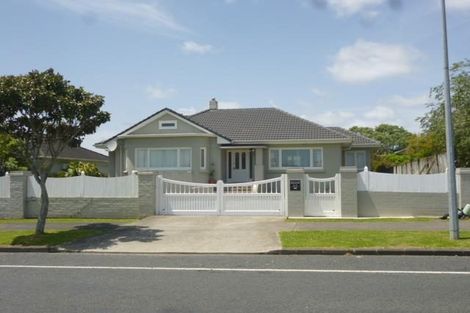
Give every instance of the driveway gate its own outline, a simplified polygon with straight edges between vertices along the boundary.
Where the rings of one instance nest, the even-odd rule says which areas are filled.
[[[216,184],[207,184],[177,181],[164,178],[161,176],[157,176],[157,214],[171,215],[263,215],[284,216],[286,212],[287,199],[286,194],[286,185],[287,177],[284,173],[281,177],[266,180],[243,183],[232,184],[226,184],[219,180]]]

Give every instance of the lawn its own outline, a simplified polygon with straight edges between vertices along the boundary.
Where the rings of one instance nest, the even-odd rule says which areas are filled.
[[[137,219],[122,219],[100,218],[47,218],[46,224],[69,224],[102,223],[131,223],[137,221]],[[37,222],[37,218],[27,218],[23,219],[19,218],[18,219],[0,219],[0,224],[30,224],[28,223],[34,224]]]
[[[439,220],[438,218],[426,217],[402,218],[324,218],[321,217],[317,218],[289,218],[285,221],[289,222],[312,223],[328,223],[347,222],[360,223],[383,222],[395,222],[399,223],[406,222],[427,222]]]
[[[283,248],[397,248],[470,248],[470,231],[461,231],[461,240],[455,241],[449,240],[449,233],[446,231],[380,231],[358,230],[344,231],[327,230],[323,231],[287,231],[279,233]]]
[[[58,245],[74,241],[103,234],[109,230],[103,229],[72,229],[68,230],[48,230],[48,232],[42,235],[35,235],[33,230],[22,230],[4,231],[0,231],[0,245],[12,245],[35,246],[51,246]]]

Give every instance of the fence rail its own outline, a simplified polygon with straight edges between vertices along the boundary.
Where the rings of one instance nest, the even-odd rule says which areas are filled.
[[[447,180],[446,173],[421,175],[405,174],[394,174],[370,172],[367,169],[358,174],[358,191],[392,192],[405,192],[428,193],[447,193]]]
[[[81,176],[64,178],[47,178],[46,185],[49,197],[54,198],[130,198],[138,196],[138,179],[137,175],[133,174],[128,176],[104,178],[100,177]],[[40,186],[36,181],[33,176],[29,176],[28,181],[27,196],[30,198],[39,198],[41,194]]]
[[[7,173],[7,175],[0,177],[0,198],[10,198],[10,177]]]

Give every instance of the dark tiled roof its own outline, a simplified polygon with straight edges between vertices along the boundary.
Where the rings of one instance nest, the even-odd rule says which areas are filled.
[[[351,138],[352,138],[352,146],[364,146],[379,147],[381,144],[377,141],[369,138],[361,134],[339,127],[328,127],[328,128]]]
[[[317,124],[275,108],[251,108],[249,109],[230,109],[208,110],[187,117],[191,120],[208,129],[231,139],[233,143],[253,143],[265,141],[290,140],[335,141],[346,142],[350,141],[350,137]]]
[[[89,161],[99,161],[108,162],[108,156],[106,156],[88,149],[81,147],[65,147],[61,154],[59,155],[58,159],[72,160]],[[44,156],[47,153],[43,153]]]

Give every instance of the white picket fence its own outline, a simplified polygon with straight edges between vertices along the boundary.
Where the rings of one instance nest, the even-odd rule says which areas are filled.
[[[0,198],[10,198],[10,177],[7,173],[5,176],[0,177]]]
[[[368,171],[367,168],[362,172],[358,173],[358,191],[389,192],[406,192],[429,193],[447,193],[447,174],[445,173],[420,175],[408,174],[397,174],[379,173]]]
[[[316,216],[339,217],[341,216],[341,192],[340,175],[336,174],[334,177],[328,178],[313,178],[306,175],[306,195],[305,216]]]
[[[136,174],[119,177],[92,177],[83,175],[74,177],[62,178],[47,178],[46,185],[49,197],[54,198],[130,198],[138,196],[138,178]],[[40,198],[41,194],[40,187],[32,175],[28,177],[27,196],[30,198]]]
[[[177,181],[164,178],[161,176],[157,176],[157,201],[156,206],[157,214],[172,215],[279,215],[281,216],[286,214],[286,187],[287,177],[284,173],[281,177],[267,180],[235,184],[226,184],[219,180],[216,184],[207,184]]]

